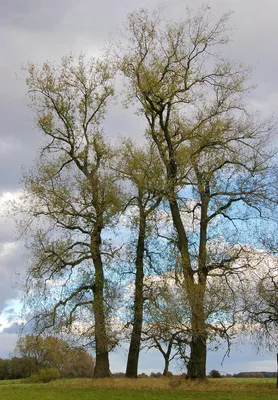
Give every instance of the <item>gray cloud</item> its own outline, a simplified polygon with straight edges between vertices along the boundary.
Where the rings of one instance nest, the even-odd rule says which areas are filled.
[[[32,0],[16,0],[0,3],[0,45],[2,49],[0,66],[1,86],[0,111],[0,166],[1,170],[0,191],[16,189],[19,185],[22,165],[30,166],[40,142],[40,136],[36,131],[32,122],[33,116],[26,106],[26,96],[25,76],[20,67],[30,61],[37,63],[46,60],[57,60],[71,51],[77,53],[82,50],[89,54],[93,54],[101,48],[111,33],[114,37],[129,11],[144,6],[152,8],[159,4],[159,0],[133,2],[122,0],[116,3],[106,0],[97,4],[88,0],[81,0],[77,2],[65,0],[54,1]],[[242,2],[235,0],[231,1],[215,0],[210,8],[213,15],[219,15],[233,8],[235,12],[231,19],[231,26],[235,27],[232,37],[232,43],[225,50],[227,55],[254,66],[253,81],[259,84],[259,89],[252,94],[252,100],[266,110],[276,108],[278,101],[276,78],[278,56],[273,49],[273,40],[277,35],[278,28],[275,20],[278,10],[278,3],[274,0],[269,0],[267,8],[260,1],[248,0]],[[117,107],[111,113],[106,124],[109,135],[127,134],[137,136],[143,131],[143,127],[138,129],[136,120]],[[181,18],[185,13],[184,1],[177,0],[165,3],[165,14],[174,18]],[[190,0],[186,3],[193,8],[203,3],[202,0]],[[114,12],[107,13],[108,8]]]
[[[9,243],[13,242],[16,238],[15,229],[13,222],[8,218],[1,218],[0,216],[0,248],[1,250],[1,246],[5,245],[5,243]],[[3,251],[3,246],[2,249]]]
[[[9,326],[3,329],[1,333],[0,338],[2,335],[9,334],[19,334],[22,328],[22,325],[17,323],[16,321]]]
[[[15,333],[11,334],[7,333],[4,334],[0,333],[0,357],[2,358],[6,358],[10,357],[13,353],[15,348],[16,343],[18,339],[18,335]]]
[[[2,4],[0,7],[1,16],[0,20],[5,27],[14,26],[20,31],[35,32],[40,31],[49,31],[55,29],[67,14],[68,9],[72,6],[73,1],[61,0],[58,2],[54,0],[48,0],[48,2],[32,0],[13,0]]]
[[[21,277],[20,272],[22,273],[25,267],[22,257],[23,252],[23,248],[22,244],[6,243],[0,245],[0,269],[1,273],[0,288],[0,314],[6,306],[8,301],[13,299],[18,298],[21,290],[22,276]]]

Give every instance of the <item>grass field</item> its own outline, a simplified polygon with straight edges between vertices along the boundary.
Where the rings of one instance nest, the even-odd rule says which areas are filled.
[[[60,380],[46,384],[28,384],[18,381],[0,381],[0,400],[83,400],[87,399],[98,400],[185,400],[236,400],[277,399],[278,393],[275,379],[244,379],[234,378],[210,379],[205,382],[188,382],[176,377],[168,379],[164,378],[160,379],[142,378],[135,380],[118,378],[114,379],[113,378],[100,380],[82,379]]]

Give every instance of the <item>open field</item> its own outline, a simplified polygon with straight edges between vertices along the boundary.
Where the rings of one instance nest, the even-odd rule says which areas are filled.
[[[203,383],[184,381],[177,377],[169,378],[164,378],[160,379],[144,378],[134,380],[119,378],[114,378],[100,380],[82,379],[60,380],[46,384],[27,384],[20,381],[0,381],[0,400],[81,400],[85,399],[110,400],[137,400],[141,399],[146,400],[169,400],[169,396],[173,400],[206,400],[251,400],[261,399],[268,400],[277,398],[278,392],[276,388],[276,381],[273,379],[240,378],[218,379],[210,379]]]

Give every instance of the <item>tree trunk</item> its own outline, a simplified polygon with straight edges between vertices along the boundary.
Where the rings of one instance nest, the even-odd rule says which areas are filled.
[[[208,207],[210,196],[210,191],[209,182],[203,182],[202,176],[199,173],[196,167],[196,175],[198,178],[199,190],[201,197],[201,210],[200,233],[198,264],[198,283],[193,282],[192,291],[189,287],[189,296],[192,315],[192,319],[191,324],[192,334],[190,347],[191,351],[188,366],[188,377],[192,379],[206,379],[206,357],[207,351],[206,346],[207,336],[206,331],[204,303],[206,288],[207,273],[208,273],[206,265],[207,259],[207,241]]]
[[[204,299],[206,287],[206,246],[207,224],[207,212],[208,200],[202,207],[202,212],[200,238],[199,250],[198,275],[199,283],[194,283],[194,271],[192,270],[188,246],[188,241],[177,202],[174,196],[170,204],[171,213],[174,225],[178,235],[178,245],[181,255],[183,272],[185,283],[186,291],[189,299],[192,316],[191,324],[192,334],[190,348],[191,349],[190,356],[187,368],[189,378],[194,379],[205,379],[206,375],[206,352],[207,354],[206,343],[207,340],[205,322]]]
[[[192,337],[191,345],[190,346],[191,350],[190,357],[187,368],[188,377],[191,379],[206,379],[206,355],[207,351],[206,346],[206,336],[202,335]]]
[[[166,377],[168,376],[169,368],[169,358],[164,358],[165,363],[164,367],[163,376]]]
[[[179,207],[176,199],[171,201],[169,201],[170,208],[174,226],[178,236],[178,248],[180,252],[181,256],[182,265],[183,273],[186,278],[190,277],[190,279],[193,279],[193,272],[191,266],[189,251],[189,246],[188,241],[180,213]],[[175,197],[175,193],[172,193],[172,197]]]
[[[104,351],[100,353],[96,352],[96,359],[93,377],[96,378],[105,378],[110,376],[109,362],[108,351]]]
[[[192,314],[191,327],[191,331],[190,356],[187,368],[188,376],[191,379],[206,379],[206,356],[207,352],[206,345],[207,338],[205,322],[204,302],[205,286],[201,284],[194,284],[190,292],[190,303]]]
[[[94,296],[93,307],[95,322],[95,336],[96,358],[95,366],[94,371],[94,378],[102,378],[109,377],[110,373],[108,351],[108,340],[107,336],[105,315],[104,308],[104,298],[103,294],[104,286],[104,277],[103,268],[100,251],[100,247],[101,241],[100,234],[98,234],[94,237],[92,246],[93,248],[92,255],[93,253],[93,259],[95,270],[95,282],[93,286],[93,292]]]
[[[138,372],[138,367],[140,348],[142,328],[143,314],[143,307],[144,303],[143,294],[144,266],[143,267],[144,257],[145,236],[146,232],[146,219],[142,205],[140,209],[139,236],[138,237],[136,259],[136,272],[135,287],[134,310],[133,327],[131,337],[129,350],[126,371],[126,377],[133,378],[137,378]]]

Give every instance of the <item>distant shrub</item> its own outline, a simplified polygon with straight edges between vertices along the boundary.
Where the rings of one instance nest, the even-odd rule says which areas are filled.
[[[112,376],[114,378],[121,378],[125,377],[125,373],[123,372],[115,372],[117,373],[113,373]]]
[[[60,373],[58,369],[53,367],[51,368],[43,368],[37,373],[32,375],[26,379],[25,378],[25,382],[30,383],[48,383],[48,382],[56,380],[60,378]]]
[[[153,378],[159,378],[163,376],[162,373],[158,372],[157,373],[153,372],[151,372],[150,377]]]
[[[209,376],[212,378],[220,378],[222,377],[219,371],[213,369],[213,370],[210,371]]]

